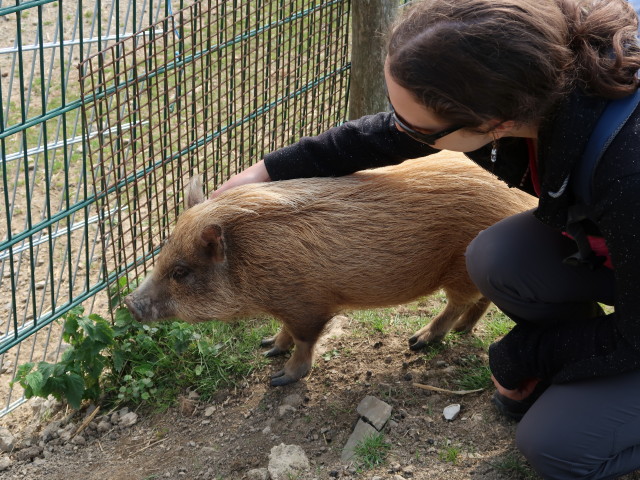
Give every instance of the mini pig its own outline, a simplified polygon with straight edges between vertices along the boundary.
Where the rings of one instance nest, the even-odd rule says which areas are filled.
[[[296,345],[292,356],[270,382],[275,386],[289,384],[306,375],[312,366],[314,346],[327,322],[340,310],[381,307],[402,304],[443,288],[448,300],[445,310],[408,340],[412,350],[441,339],[449,330],[470,331],[489,306],[467,275],[464,254],[467,245],[479,232],[503,218],[534,207],[533,197],[509,188],[476,165],[458,155],[444,152],[427,158],[405,162],[401,165],[359,172],[346,177],[303,179],[239,186],[205,202],[200,185],[191,184],[186,196],[188,204],[159,255],[153,272],[124,301],[134,316],[145,323],[175,316],[190,323],[216,319],[224,321],[259,314],[269,314],[284,323],[280,333],[262,343],[271,347],[266,356],[281,354]]]

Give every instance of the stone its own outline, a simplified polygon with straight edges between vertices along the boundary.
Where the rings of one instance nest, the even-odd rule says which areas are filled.
[[[296,411],[296,410],[293,406],[289,405],[280,405],[279,408],[278,413],[281,418],[291,412],[292,413]]]
[[[272,448],[269,457],[268,472],[272,480],[288,480],[293,477],[293,478],[310,469],[309,461],[303,449],[297,445],[286,445],[283,443]]]
[[[451,404],[444,408],[443,413],[445,419],[449,421],[453,421],[458,415],[460,412],[461,408],[460,404]]]
[[[132,426],[136,424],[138,420],[138,415],[134,412],[129,412],[124,415],[119,416],[119,425],[124,428]]]
[[[282,403],[283,405],[287,405],[293,407],[294,409],[301,405],[303,401],[303,397],[298,394],[290,394],[284,398]]]
[[[15,438],[7,428],[0,427],[0,450],[3,452],[10,452],[13,450],[15,443]]]
[[[267,468],[256,468],[258,469],[253,469],[248,471],[245,475],[246,480],[269,480],[269,472]]]
[[[108,422],[104,420],[100,422],[99,422],[97,426],[97,431],[100,433],[104,433],[109,431],[112,427],[111,423]]]
[[[37,446],[26,448],[15,453],[16,460],[21,461],[30,461],[37,457],[41,455],[43,451],[43,449]]]
[[[366,396],[360,403],[357,408],[357,412],[368,422],[379,431],[383,428],[391,416],[392,408],[389,404],[372,396]]]
[[[2,471],[6,470],[12,466],[13,462],[8,456],[4,456],[0,456],[0,471]]]
[[[359,419],[357,424],[344,447],[342,452],[341,459],[343,462],[347,462],[352,459],[355,453],[355,449],[358,444],[362,442],[366,438],[378,434],[378,431],[372,426],[361,419]]]

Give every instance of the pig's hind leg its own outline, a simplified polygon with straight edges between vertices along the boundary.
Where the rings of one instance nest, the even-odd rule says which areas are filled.
[[[459,332],[470,332],[486,312],[490,305],[490,300],[485,297],[481,297],[479,300],[471,304],[468,308],[460,317],[453,326],[453,330]]]
[[[264,356],[271,357],[284,354],[290,350],[294,344],[293,338],[284,326],[283,326],[278,334],[272,337],[262,339],[261,344],[262,347],[272,347],[271,349],[264,353]]]
[[[409,345],[411,350],[418,350],[443,339],[446,334],[451,330],[461,316],[465,313],[468,308],[468,301],[462,301],[446,291],[448,301],[443,311],[439,314],[427,325],[415,333],[409,340]]]

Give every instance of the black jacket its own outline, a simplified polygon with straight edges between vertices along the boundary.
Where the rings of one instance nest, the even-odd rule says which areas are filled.
[[[608,247],[614,267],[616,296],[614,313],[591,319],[578,318],[566,319],[545,328],[518,323],[506,337],[490,347],[490,363],[492,372],[505,388],[516,388],[524,378],[535,377],[549,379],[555,383],[608,375],[640,369],[640,109],[637,109],[606,152],[596,170],[591,216]],[[266,167],[273,180],[317,176],[340,176],[364,169],[399,163],[405,160],[435,153],[433,148],[415,141],[396,129],[389,113],[382,113],[340,125],[314,138],[304,138],[295,144],[265,156]],[[543,222],[559,230],[565,230],[568,209],[573,202],[569,179],[572,168],[579,159],[598,118],[606,104],[606,100],[573,92],[540,126],[538,142],[538,164],[541,194],[535,215]],[[534,194],[528,168],[528,151],[525,139],[505,138],[499,141],[497,161],[492,165],[489,145],[466,155],[471,159],[509,184]]]

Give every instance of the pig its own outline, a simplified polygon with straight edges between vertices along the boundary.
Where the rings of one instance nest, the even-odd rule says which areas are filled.
[[[139,287],[124,300],[134,317],[147,323],[177,316],[186,322],[225,321],[261,314],[272,315],[284,324],[277,336],[263,341],[267,357],[283,354],[295,345],[294,351],[282,370],[272,375],[271,386],[287,385],[305,376],[312,366],[314,346],[328,321],[341,310],[384,307],[406,303],[442,288],[447,298],[446,308],[408,340],[414,351],[441,339],[451,329],[470,332],[491,303],[479,293],[467,274],[464,255],[468,243],[482,230],[504,218],[534,207],[533,197],[510,188],[468,160],[448,152],[406,162],[399,165],[363,171],[345,177],[299,179],[239,186],[206,201],[200,184],[192,182],[186,194],[187,206],[158,256],[155,267]]]

